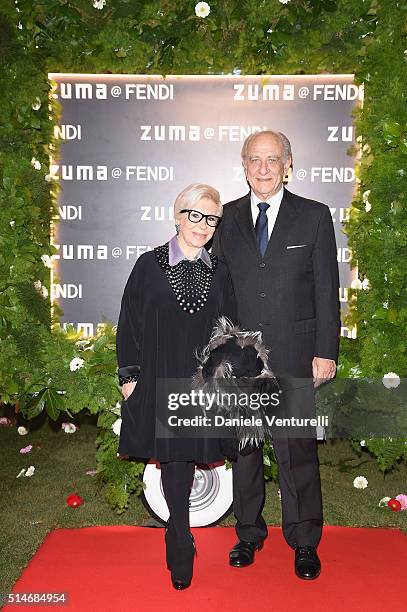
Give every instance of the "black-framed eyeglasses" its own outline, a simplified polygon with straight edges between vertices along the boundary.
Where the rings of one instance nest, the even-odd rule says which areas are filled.
[[[182,209],[179,213],[188,213],[188,220],[194,223],[199,223],[204,217],[207,224],[211,227],[217,227],[221,220],[221,217],[214,215],[206,215],[198,211],[190,209]]]

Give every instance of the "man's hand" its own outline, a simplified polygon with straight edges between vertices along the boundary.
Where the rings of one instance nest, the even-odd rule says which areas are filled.
[[[137,384],[137,382],[129,382],[122,385],[122,392],[125,399],[126,400],[127,400],[129,396],[130,396]]]
[[[317,387],[327,380],[331,379],[335,376],[336,370],[336,362],[333,360],[320,357],[314,357],[312,362],[312,366],[314,387]]]

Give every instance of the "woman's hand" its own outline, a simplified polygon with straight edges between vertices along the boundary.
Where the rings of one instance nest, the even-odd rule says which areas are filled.
[[[126,401],[128,398],[134,390],[137,384],[137,382],[129,382],[122,385],[122,392],[125,399]]]

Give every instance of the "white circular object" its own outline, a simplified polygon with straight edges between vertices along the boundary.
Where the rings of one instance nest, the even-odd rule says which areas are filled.
[[[231,512],[233,499],[232,470],[226,469],[225,464],[196,465],[190,498],[190,527],[199,527],[215,524]],[[143,476],[143,481],[146,486],[142,494],[143,502],[153,517],[164,523],[169,519],[169,513],[162,487],[160,466],[154,462],[146,464]]]

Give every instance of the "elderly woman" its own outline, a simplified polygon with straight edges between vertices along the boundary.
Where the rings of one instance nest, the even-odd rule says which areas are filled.
[[[160,462],[163,488],[170,515],[165,534],[167,566],[170,570],[173,586],[177,589],[187,588],[192,580],[195,545],[189,524],[189,498],[196,463],[210,463],[225,459],[217,438],[156,438],[157,399],[156,379],[191,378],[198,365],[195,350],[201,350],[208,342],[214,325],[219,316],[224,315],[234,321],[236,314],[236,302],[231,281],[226,265],[214,255],[209,253],[204,247],[212,238],[223,212],[218,190],[204,184],[192,184],[179,193],[174,205],[174,214],[176,233],[168,242],[139,257],[127,281],[122,299],[116,339],[119,380],[125,400],[122,404],[122,422],[118,452],[137,458],[154,459]]]

